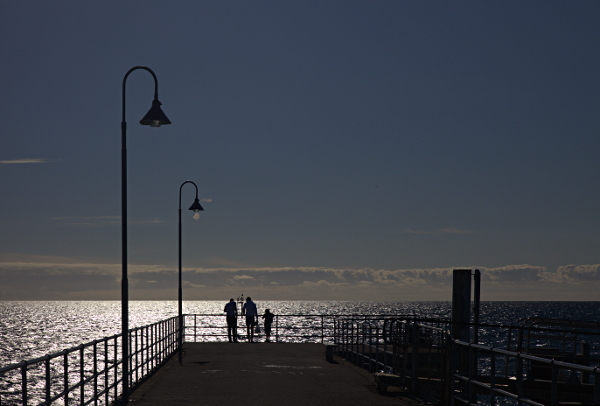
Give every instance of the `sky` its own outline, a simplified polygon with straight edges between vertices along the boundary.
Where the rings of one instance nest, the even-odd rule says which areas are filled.
[[[121,290],[121,119],[123,78],[130,68],[143,65],[155,71],[162,108],[173,124],[154,128],[137,124],[151,106],[154,89],[153,77],[145,70],[135,70],[126,81],[128,204],[128,269],[131,300],[177,300],[179,189],[186,180],[195,182],[204,210],[196,221],[187,209],[195,199],[195,187],[187,183],[181,190],[184,300],[226,300],[244,293],[258,300],[451,300],[453,268],[479,269],[482,273],[481,300],[598,300],[600,285],[600,34],[600,2],[516,1],[489,2],[473,1],[169,1],[31,1],[0,1],[0,118],[0,300],[120,300]]]

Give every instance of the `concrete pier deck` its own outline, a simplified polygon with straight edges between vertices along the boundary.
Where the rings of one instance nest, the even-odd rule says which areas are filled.
[[[177,354],[130,395],[130,404],[147,406],[176,405],[230,406],[235,404],[270,406],[333,406],[337,405],[352,406],[356,405],[383,406],[414,406],[427,404],[396,388],[392,388],[385,394],[378,394],[372,374],[336,356],[331,363],[325,359],[325,346],[321,344],[241,343],[185,343],[183,361],[180,366]]]

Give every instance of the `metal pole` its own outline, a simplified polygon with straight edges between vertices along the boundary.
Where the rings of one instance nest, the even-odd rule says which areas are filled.
[[[190,183],[194,185],[196,190],[196,202],[198,199],[198,190],[197,185],[193,182],[188,180],[182,183],[180,187],[179,196],[178,223],[178,307],[179,329],[178,343],[179,347],[178,351],[179,361],[180,365],[182,362],[183,330],[184,328],[182,308],[183,297],[182,294],[182,234],[181,211],[182,213],[181,204],[181,195],[182,189],[185,184]]]
[[[122,355],[123,385],[122,404],[127,404],[129,396],[129,340],[128,333],[129,329],[128,318],[128,296],[127,243],[127,161],[126,138],[126,132],[127,126],[125,117],[126,83],[127,78],[134,70],[143,69],[151,73],[154,79],[155,85],[155,91],[154,98],[156,101],[158,92],[157,78],[153,71],[147,67],[143,66],[137,66],[130,69],[125,75],[122,84],[122,106],[121,141],[122,145],[121,152],[121,192],[122,230],[122,281],[121,285],[122,319]]]
[[[478,328],[480,312],[480,300],[481,278],[481,274],[479,270],[475,268],[474,275],[474,294],[473,317],[473,322],[474,326],[473,337],[473,342],[478,345]]]
[[[179,364],[182,364],[182,341],[183,341],[181,329],[183,324],[182,315],[182,303],[183,299],[182,294],[182,241],[181,243],[182,235],[181,212],[181,189],[183,186],[182,184],[180,188],[179,198],[178,221],[178,312],[180,333],[179,336],[179,349],[178,354],[179,360]]]
[[[130,70],[125,77],[123,81],[123,119],[121,124],[122,134],[121,165],[121,186],[122,236],[122,281],[121,285],[122,329],[122,354],[122,372],[123,376],[122,383],[123,388],[122,399],[123,405],[128,403],[129,382],[128,359],[129,354],[128,347],[128,295],[127,242],[127,161],[126,138],[125,103],[125,81],[131,70]]]

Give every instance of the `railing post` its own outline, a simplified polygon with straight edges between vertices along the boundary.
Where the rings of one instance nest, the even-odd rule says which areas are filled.
[[[495,399],[495,393],[493,389],[495,388],[496,374],[496,357],[494,352],[493,347],[491,347],[490,352],[490,404],[493,406],[497,405],[496,404]]]
[[[113,363],[114,369],[114,398],[117,399],[118,397],[118,380],[119,382],[118,371],[119,366],[118,357],[118,340],[119,336],[114,337],[114,365]],[[65,403],[66,406],[69,403]]]
[[[321,320],[321,343],[324,344],[324,316],[322,315],[320,316]]]
[[[84,346],[80,345],[79,357],[80,379],[80,403],[82,406],[85,402],[85,391],[84,384],[85,380],[84,371]]]
[[[369,371],[371,372],[375,372],[373,369],[373,353],[372,344],[373,330],[372,332],[373,327],[369,324],[369,339],[367,345],[368,343],[369,353]]]
[[[21,369],[21,385],[23,401],[23,406],[27,406],[28,397],[27,378],[27,362],[23,360],[23,365]]]
[[[469,402],[474,403],[476,402],[474,389],[473,385],[473,381],[475,377],[475,350],[472,345],[472,343],[469,343],[468,348],[469,365],[468,372],[468,394]]]
[[[594,376],[594,404],[598,405],[599,403],[600,405],[600,374],[598,370],[598,367],[595,367],[593,372]]]
[[[93,354],[94,362],[93,360],[94,388],[94,404],[97,406],[98,402],[97,398],[98,388],[98,376],[97,345],[97,340],[94,340],[93,345]]]
[[[105,401],[105,405],[109,405],[109,391],[110,393],[109,384],[109,377],[108,370],[109,372],[108,363],[108,339],[104,339],[104,385]]]
[[[418,382],[419,374],[418,370],[419,356],[419,344],[420,328],[420,324],[413,324],[413,328],[414,336],[413,334],[412,355],[412,376],[411,389],[413,393],[417,393],[418,389]]]
[[[451,338],[448,343],[446,356],[448,365],[448,398],[450,406],[454,406],[455,383],[456,379],[455,379],[454,375],[456,371],[456,365],[455,358],[453,355],[456,345],[455,341]]]
[[[558,369],[555,364],[555,360],[553,359],[552,359],[550,364],[552,369],[551,370],[551,397],[550,401],[551,406],[557,406],[558,404],[558,387],[557,389],[558,383],[557,385],[558,377]]]
[[[524,393],[523,371],[523,360],[520,351],[518,354],[517,352],[516,362],[517,394],[519,397],[523,397]]]
[[[45,361],[45,393],[46,401],[49,405],[51,393],[51,387],[50,366],[50,357],[51,356],[47,355]]]
[[[69,394],[68,390],[69,386],[68,369],[68,353],[65,349],[64,354],[64,359],[63,357],[64,366],[64,371],[63,369],[64,375],[64,385],[65,399],[64,404],[67,405],[69,404]]]

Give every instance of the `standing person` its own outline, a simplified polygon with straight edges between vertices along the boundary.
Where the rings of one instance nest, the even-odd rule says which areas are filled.
[[[266,342],[270,342],[271,328],[272,323],[274,318],[274,314],[269,311],[271,310],[267,309],[266,308],[264,315],[262,316],[264,319],[264,331],[265,329]]]
[[[258,313],[257,308],[255,304],[251,299],[252,298],[248,296],[244,305],[242,309],[242,315],[246,316],[247,335],[249,342],[253,342],[254,334],[254,327],[258,322]]]
[[[232,297],[229,302],[224,306],[224,312],[226,312],[227,328],[229,342],[238,342],[237,335],[237,305]]]

